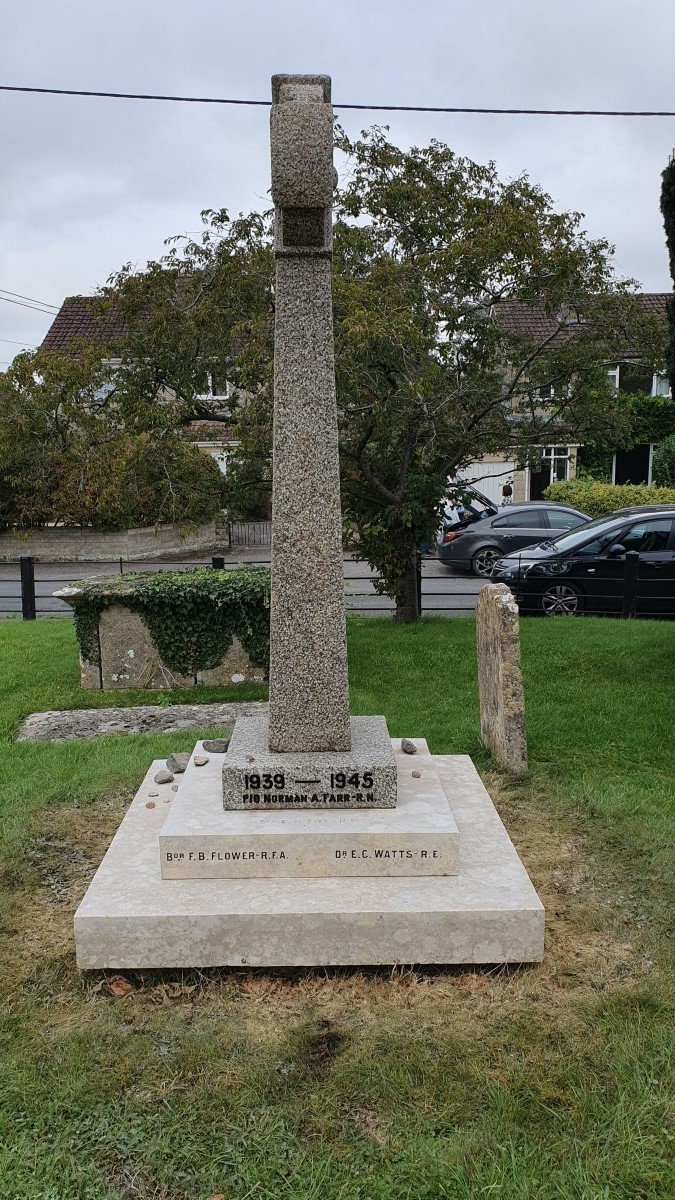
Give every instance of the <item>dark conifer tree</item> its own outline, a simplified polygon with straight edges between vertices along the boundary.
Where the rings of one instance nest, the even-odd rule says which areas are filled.
[[[663,217],[670,264],[670,270],[674,290],[668,302],[667,309],[669,331],[666,358],[666,365],[672,394],[675,398],[675,150],[668,165],[662,175],[661,206]]]

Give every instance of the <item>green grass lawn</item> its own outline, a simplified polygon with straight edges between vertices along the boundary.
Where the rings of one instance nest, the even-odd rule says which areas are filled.
[[[80,693],[72,624],[65,620],[0,624],[0,795],[3,896],[0,965],[0,1200],[249,1200],[426,1200],[485,1197],[531,1200],[646,1200],[675,1196],[672,941],[675,724],[675,628],[667,623],[596,620],[521,622],[531,771],[518,781],[497,770],[479,743],[473,621],[432,619],[412,628],[355,618],[348,629],[353,712],[386,714],[392,735],[426,736],[434,753],[472,753],[528,867],[547,909],[547,959],[534,968],[370,971],[154,973],[79,977],[73,960],[72,913],[151,758],[193,746],[195,734],[120,736],[63,745],[12,743],[20,719],[36,710],[185,700],[185,693]],[[258,698],[261,688],[201,689],[190,699]]]

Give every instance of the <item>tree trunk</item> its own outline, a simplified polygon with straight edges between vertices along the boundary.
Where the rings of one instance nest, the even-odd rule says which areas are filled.
[[[412,623],[420,618],[420,608],[418,586],[418,573],[420,569],[420,558],[417,548],[412,548],[410,555],[409,566],[400,578],[397,590],[395,615],[394,619],[396,623]]]

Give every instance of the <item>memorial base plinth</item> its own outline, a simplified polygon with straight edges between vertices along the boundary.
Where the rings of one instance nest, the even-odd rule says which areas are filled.
[[[384,716],[351,717],[351,751],[277,752],[269,751],[269,718],[248,716],[237,719],[223,767],[222,802],[224,808],[254,811],[272,808],[294,810],[349,808],[356,810],[395,807],[397,770]]]
[[[396,808],[306,810],[280,811],[272,804],[249,811],[224,811],[222,801],[222,772],[230,754],[206,754],[199,742],[173,799],[159,837],[161,872],[164,879],[202,878],[260,878],[440,875],[457,874],[459,867],[459,835],[449,802],[424,739],[415,739],[417,753],[413,756],[402,752],[399,739],[390,740],[390,750],[398,771]],[[209,760],[200,767],[194,763],[203,757]]]
[[[148,792],[158,790],[150,774],[131,805],[75,916],[77,961],[80,969],[190,968],[224,966],[278,967],[527,962],[538,961],[543,957],[544,909],[491,801],[468,756],[434,756],[435,766],[451,802],[460,837],[460,870],[457,876],[378,878],[212,879],[161,879],[159,838],[169,807],[163,791],[148,809]]]

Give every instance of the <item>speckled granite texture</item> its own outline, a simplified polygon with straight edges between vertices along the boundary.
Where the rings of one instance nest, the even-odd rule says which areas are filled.
[[[230,965],[235,967],[530,962],[543,958],[544,909],[468,756],[435,756],[434,762],[451,801],[460,836],[460,874],[446,877],[283,879],[161,879],[158,840],[169,805],[159,800],[151,810],[145,806],[158,763],[152,765],[75,916],[77,959],[80,969],[189,968]]]
[[[241,809],[252,813],[260,809],[393,808],[397,799],[397,768],[384,717],[352,717],[350,724],[351,750],[336,752],[317,751],[276,753],[268,749],[268,718],[256,716],[238,719],[226,754],[223,759],[222,802],[224,809]]]
[[[518,608],[510,589],[503,584],[486,584],[480,591],[476,607],[476,634],[482,740],[498,762],[514,774],[527,771],[527,749],[523,684],[520,661],[519,620]]]
[[[328,77],[274,77],[271,125],[272,178],[278,243],[275,303],[272,575],[271,592],[270,749],[278,753],[348,751],[350,735],[342,559],[340,493],[331,288],[332,115]],[[293,207],[294,244],[289,246],[279,234],[285,205]],[[322,210],[323,242],[314,217]],[[302,245],[302,230],[310,243]]]

